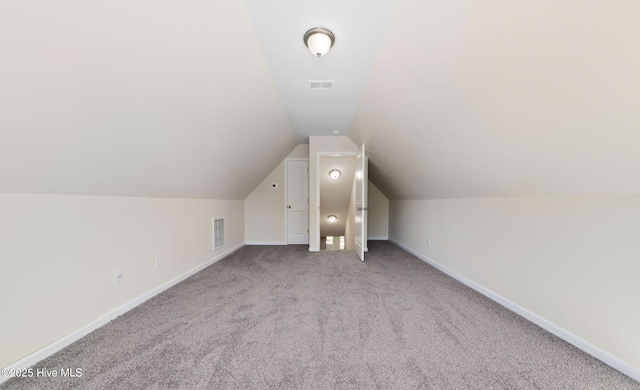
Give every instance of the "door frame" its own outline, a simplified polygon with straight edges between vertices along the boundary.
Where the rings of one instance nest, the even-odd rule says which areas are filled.
[[[366,148],[364,143],[357,152],[355,172],[356,200],[356,209],[355,214],[357,220],[360,215],[360,229],[358,229],[358,222],[355,223],[356,231],[356,243],[359,236],[361,239],[359,252],[357,244],[355,246],[356,252],[361,261],[365,261],[365,253],[368,252],[367,238],[368,226],[368,217],[367,213],[368,207],[368,162],[366,154]],[[358,173],[361,173],[362,178],[358,179]],[[360,207],[358,207],[358,199],[360,199]],[[357,161],[362,157],[362,162]],[[360,197],[358,197],[358,192],[360,192]],[[358,185],[359,180],[362,182]]]
[[[309,163],[308,165],[309,158],[285,158],[284,163],[284,195],[285,193],[284,200],[283,209],[284,215],[284,219],[285,223],[284,226],[285,244],[289,246],[288,237],[289,239],[288,228],[288,207],[287,209],[288,201],[288,161],[307,161],[307,168],[309,168]],[[309,183],[309,175],[307,175],[307,179]]]
[[[314,205],[316,218],[316,224],[317,240],[319,246],[321,238],[320,231],[320,168],[320,163],[321,157],[332,157],[351,156],[356,157],[358,152],[356,151],[343,151],[339,152],[316,152],[315,178],[316,192],[315,196],[316,204]]]

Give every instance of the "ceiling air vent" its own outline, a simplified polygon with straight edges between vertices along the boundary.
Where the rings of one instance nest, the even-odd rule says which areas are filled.
[[[334,81],[332,80],[309,80],[309,89],[313,91],[330,91],[333,89],[333,85]]]

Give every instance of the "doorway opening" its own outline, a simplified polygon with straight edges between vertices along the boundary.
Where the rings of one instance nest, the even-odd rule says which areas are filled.
[[[356,156],[321,156],[318,167],[320,202],[319,210],[320,234],[320,250],[355,250],[355,214],[356,210],[355,195],[355,184]]]

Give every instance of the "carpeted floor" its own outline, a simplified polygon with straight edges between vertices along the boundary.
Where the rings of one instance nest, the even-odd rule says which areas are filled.
[[[82,368],[81,378],[12,379],[0,387],[14,389],[82,388],[87,389],[189,388],[242,389],[248,388],[311,389],[640,389],[640,383],[636,382],[454,280],[388,242],[370,242],[366,263],[360,262],[353,252],[308,252],[306,246],[248,246],[139,306],[37,365],[49,369]]]

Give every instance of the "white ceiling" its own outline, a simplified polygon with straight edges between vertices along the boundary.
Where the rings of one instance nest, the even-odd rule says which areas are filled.
[[[297,142],[306,142],[309,135],[329,135],[334,129],[367,146],[371,181],[390,198],[396,199],[640,192],[640,22],[640,2],[633,0],[547,0],[523,2],[508,0],[467,1],[399,0],[308,3],[290,0],[155,2],[141,0],[78,2],[70,1],[10,0],[0,2],[0,192],[20,192],[243,199],[286,155]],[[336,35],[336,46],[323,58],[312,57],[302,42],[303,32],[314,26],[329,27]],[[309,92],[306,83],[312,79],[335,80],[333,92]]]
[[[394,0],[354,0],[350,1],[330,0],[318,2],[308,2],[296,0],[245,0],[265,56],[298,142],[307,143],[310,135],[331,135],[333,130],[344,134],[349,130],[374,60],[377,54],[393,9]],[[336,35],[336,42],[328,54],[320,58],[314,57],[304,45],[303,34],[312,27],[326,27]],[[334,80],[333,91],[309,91],[308,80]]]
[[[319,168],[320,196],[320,235],[323,237],[344,235],[346,225],[349,203],[350,203],[355,173],[355,156],[321,156]],[[334,179],[329,176],[329,172],[334,169],[338,169],[341,173],[340,178]],[[330,215],[336,215],[339,219],[334,222],[329,222],[326,218]]]

